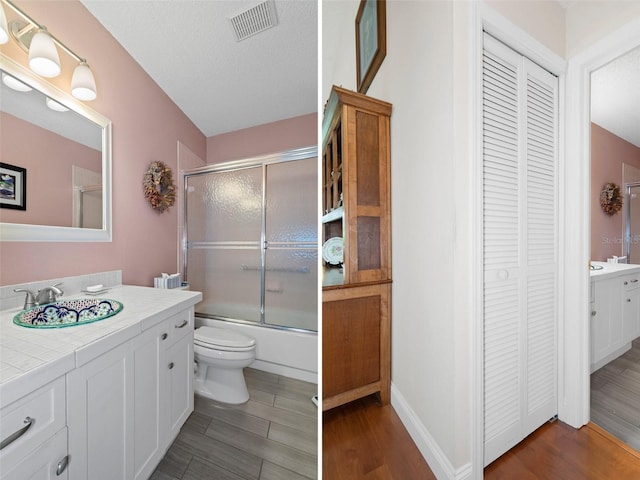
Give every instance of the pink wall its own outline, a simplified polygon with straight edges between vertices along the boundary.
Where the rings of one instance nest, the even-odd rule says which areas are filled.
[[[123,270],[123,282],[129,284],[152,285],[153,277],[162,272],[177,272],[177,212],[175,206],[163,214],[156,213],[147,203],[143,194],[142,179],[151,161],[164,161],[174,170],[174,180],[177,174],[177,141],[181,142],[201,158],[206,158],[206,138],[79,1],[44,1],[15,1],[17,5],[78,53],[87,58],[96,78],[99,97],[88,105],[112,120],[113,129],[113,241],[109,243],[3,242],[0,248],[0,285],[10,284],[119,269]],[[73,65],[71,58],[62,52],[63,74],[52,82],[67,92]],[[0,50],[26,66],[27,55],[10,41]]]
[[[207,163],[210,164],[242,159],[294,149],[318,144],[318,118],[317,113],[309,114],[232,132],[207,138]]]
[[[599,197],[602,186],[606,183],[613,182],[623,188],[622,174],[623,170],[622,165],[624,163],[640,168],[640,148],[637,147],[597,125],[592,122],[591,127],[591,259],[597,261],[604,261],[614,255],[623,256],[623,243],[624,209],[612,216],[605,214],[600,207]]]
[[[100,173],[102,157],[100,152],[8,114],[0,112],[0,141],[3,162],[27,169],[27,210],[0,209],[0,222],[72,227],[72,204],[73,200],[72,167],[74,165]]]

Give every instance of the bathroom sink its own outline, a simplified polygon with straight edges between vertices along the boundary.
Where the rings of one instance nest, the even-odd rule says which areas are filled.
[[[53,303],[33,307],[23,311],[14,316],[13,322],[17,325],[30,328],[57,328],[74,326],[91,323],[108,318],[117,314],[123,309],[123,304],[115,300],[95,298],[88,298],[63,300]]]

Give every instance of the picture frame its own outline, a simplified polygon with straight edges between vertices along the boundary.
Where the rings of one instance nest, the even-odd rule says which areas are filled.
[[[365,95],[386,55],[386,0],[361,0],[355,22],[357,90],[360,93]]]
[[[0,162],[0,208],[4,208],[20,210],[26,210],[26,188],[27,184],[26,180],[27,172],[25,168]]]

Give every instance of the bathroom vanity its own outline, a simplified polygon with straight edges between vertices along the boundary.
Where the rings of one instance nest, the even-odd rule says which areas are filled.
[[[7,480],[31,478],[48,479],[148,479],[193,409],[193,306],[201,300],[201,293],[130,286],[115,286],[102,297],[120,301],[125,307],[117,315],[90,324],[54,329],[33,329],[14,325],[13,318],[22,307],[11,308],[0,313],[0,447],[0,479]]]
[[[591,373],[617,358],[631,348],[631,342],[640,336],[640,265],[623,264],[599,262],[592,262],[592,269],[590,273],[590,307]]]

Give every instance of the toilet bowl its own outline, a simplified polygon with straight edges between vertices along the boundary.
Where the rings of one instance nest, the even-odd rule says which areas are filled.
[[[256,343],[254,339],[244,334],[223,328],[203,326],[194,331],[194,355],[196,363],[196,370],[194,382],[194,389],[196,393],[217,401],[230,404],[239,404],[248,401],[249,395],[242,370],[251,364],[255,358]]]

